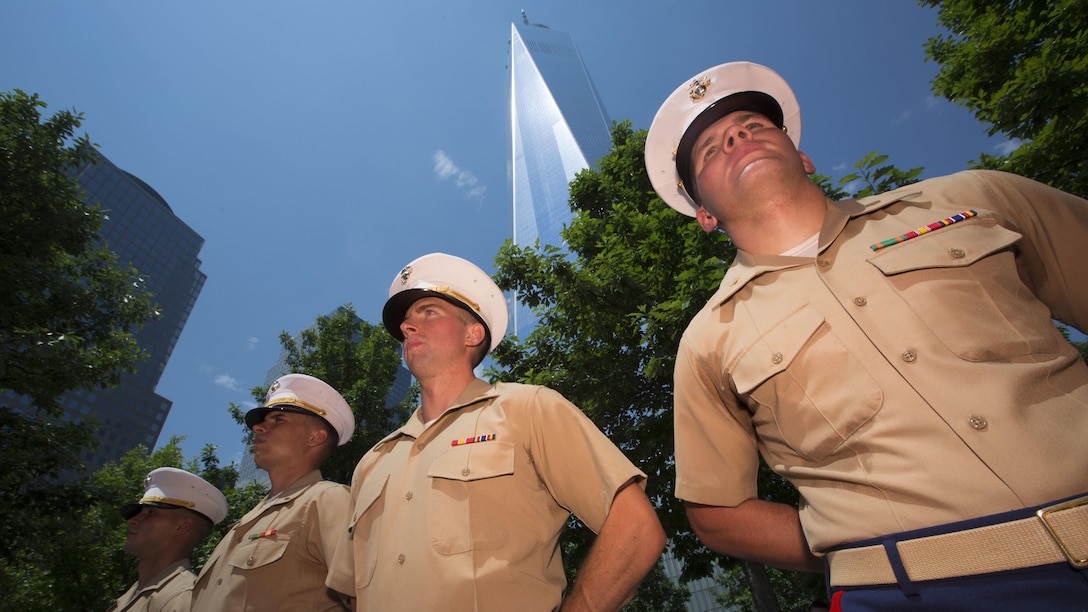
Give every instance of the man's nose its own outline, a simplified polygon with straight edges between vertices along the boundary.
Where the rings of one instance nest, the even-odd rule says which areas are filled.
[[[400,329],[403,335],[406,337],[411,333],[418,331],[418,326],[409,319],[405,319],[400,325]]]
[[[740,125],[733,125],[725,130],[723,148],[729,152],[750,138],[751,134],[746,128]]]

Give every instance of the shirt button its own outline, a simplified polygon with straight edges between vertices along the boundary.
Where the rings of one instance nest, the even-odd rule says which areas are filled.
[[[780,364],[783,360],[783,355],[779,352],[775,352],[772,356],[771,360],[773,364]]]
[[[856,306],[863,307],[867,305],[867,299],[863,297],[854,297],[853,302]]]
[[[396,561],[398,565],[403,565],[406,559],[404,554],[398,554]]]
[[[820,267],[825,268],[829,266],[830,266],[830,261],[826,259],[818,259],[816,264]]]
[[[464,467],[461,471],[462,476],[468,476],[471,472],[471,471],[468,467]]]
[[[248,566],[252,566],[254,563],[254,558],[251,556],[247,559],[246,564]]]
[[[917,357],[916,353],[909,349],[903,351],[901,355],[902,360],[908,363],[912,363],[916,361]]]
[[[953,248],[948,252],[952,257],[956,259],[960,259],[965,257],[965,250],[957,248]]]
[[[968,422],[971,427],[976,430],[983,430],[988,427],[988,423],[986,419],[981,416],[973,415],[968,418]]]
[[[406,491],[405,498],[408,502],[409,501],[413,498],[413,493],[412,491],[408,491],[407,493]]]

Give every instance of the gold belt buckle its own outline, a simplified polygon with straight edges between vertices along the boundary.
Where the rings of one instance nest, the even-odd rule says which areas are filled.
[[[1036,512],[1037,516],[1041,519],[1045,527],[1066,557],[1070,565],[1077,569],[1088,568],[1088,557],[1076,557],[1070,547],[1049,520],[1050,516],[1058,512],[1088,505],[1088,494],[1068,501],[1043,508]]]

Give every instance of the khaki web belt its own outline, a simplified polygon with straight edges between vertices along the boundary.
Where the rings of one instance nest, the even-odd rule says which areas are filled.
[[[1088,495],[1042,509],[1032,517],[950,533],[899,541],[895,545],[909,579],[914,582],[983,574],[1065,562],[1077,569],[1088,569]],[[831,587],[896,584],[897,579],[882,544],[828,552]]]

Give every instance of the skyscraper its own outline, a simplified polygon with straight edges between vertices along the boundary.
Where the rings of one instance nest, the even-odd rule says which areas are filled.
[[[87,204],[98,204],[106,215],[99,235],[117,255],[121,264],[131,264],[138,270],[163,318],[151,321],[134,334],[138,343],[149,357],[138,364],[136,373],[122,376],[120,385],[110,389],[66,393],[61,400],[65,419],[78,422],[93,416],[99,423],[97,450],[84,457],[88,472],[120,457],[139,444],[153,448],[172,405],[171,401],[157,394],[155,389],[207,277],[200,269],[199,253],[205,240],[181,220],[159,194],[139,178],[122,170],[98,152],[98,163],[85,165],[74,173],[86,195]],[[30,399],[6,392],[1,400],[14,409],[29,410]]]
[[[578,172],[595,164],[611,149],[610,120],[570,34],[555,31],[541,25],[528,23],[523,11],[523,24],[512,24],[510,46],[510,109],[512,132],[512,155],[514,243],[519,246],[532,246],[537,239],[541,246],[551,244],[565,249],[559,231],[573,218],[569,203],[569,184]],[[686,584],[692,595],[687,605],[688,612],[714,612],[727,609],[714,601],[718,585],[712,577]],[[518,303],[516,294],[512,309],[512,330],[522,341],[536,325],[530,308]],[[676,582],[681,572],[680,562],[666,551],[665,566],[667,575]]]
[[[510,45],[510,115],[512,131],[513,241],[519,246],[531,246],[536,242],[563,247],[559,232],[572,216],[569,204],[569,184],[577,172],[594,165],[611,147],[610,131],[611,122],[571,36],[528,21],[523,13],[523,24],[512,23]],[[523,339],[535,324],[530,309],[517,304],[515,295],[512,322],[513,332]]]

